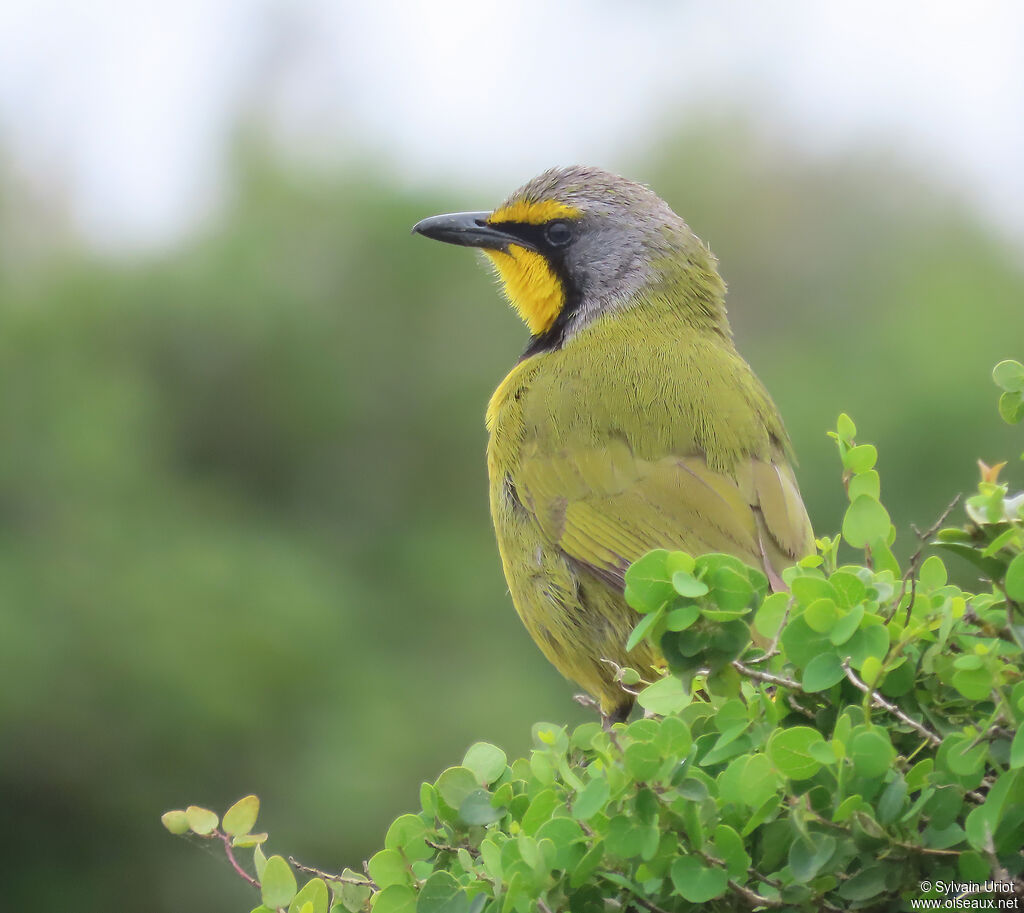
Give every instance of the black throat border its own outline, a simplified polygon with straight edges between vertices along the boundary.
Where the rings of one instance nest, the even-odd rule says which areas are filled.
[[[564,298],[563,306],[549,328],[542,333],[533,335],[518,362],[539,354],[560,349],[565,341],[565,337],[570,321],[579,309],[581,297],[577,288],[570,278],[565,261],[566,247],[554,247],[545,240],[545,224],[533,224],[517,222],[505,222],[500,224],[503,230],[524,240],[529,247],[543,256],[561,284]]]

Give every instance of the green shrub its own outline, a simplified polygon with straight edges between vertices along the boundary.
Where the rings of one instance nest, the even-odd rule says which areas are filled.
[[[855,442],[856,426],[843,414],[834,432],[849,502],[839,536],[818,540],[818,554],[783,573],[790,592],[769,593],[765,575],[728,556],[655,551],[628,570],[626,599],[642,615],[632,637],[659,643],[670,674],[648,684],[635,669],[618,670],[622,687],[635,692],[645,718],[607,728],[595,720],[574,728],[537,723],[531,757],[509,761],[501,749],[482,742],[420,791],[421,809],[392,822],[382,847],[360,870],[329,874],[262,851],[267,834],[253,834],[259,802],[251,795],[222,817],[197,806],[163,815],[169,831],[221,842],[238,874],[262,892],[258,913],[284,909],[292,913],[453,913],[636,910],[799,910],[910,909],[911,900],[965,895],[965,885],[993,881],[997,899],[1021,898],[1024,867],[1024,679],[1024,497],[998,481],[999,469],[983,466],[978,491],[967,499],[964,526],[938,530],[955,505],[920,538],[920,546],[904,569],[890,550],[896,532],[881,501],[875,447]],[[1000,414],[1010,424],[1024,419],[1024,366],[1007,360],[995,368]],[[984,575],[983,591],[970,593],[951,581],[940,555],[923,556],[928,545],[963,558]],[[251,874],[237,860],[241,849],[254,848]],[[860,563],[841,562],[843,543],[856,550]],[[311,876],[300,889],[295,872]]]

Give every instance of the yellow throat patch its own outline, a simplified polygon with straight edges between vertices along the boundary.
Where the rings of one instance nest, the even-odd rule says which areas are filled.
[[[484,250],[491,260],[501,281],[505,295],[526,324],[533,335],[543,334],[554,323],[565,302],[565,291],[561,281],[543,255],[518,245],[510,245],[508,251]],[[531,202],[518,201],[510,205],[499,208],[487,220],[489,224],[496,225],[506,222],[514,222],[538,225],[559,218],[571,218],[580,214],[578,210],[556,201]]]

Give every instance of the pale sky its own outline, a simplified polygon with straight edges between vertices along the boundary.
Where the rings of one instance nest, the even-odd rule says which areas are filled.
[[[239,109],[263,111],[283,149],[300,159],[328,166],[370,156],[405,185],[468,182],[501,194],[550,165],[584,162],[613,167],[635,158],[658,136],[687,114],[721,107],[756,111],[761,122],[814,155],[863,146],[889,148],[970,200],[1019,243],[1024,241],[1024,7],[1010,0],[917,3],[871,0],[715,3],[593,0],[490,2],[471,0],[346,2],[342,0],[4,0],[0,5],[0,151],[26,186],[68,193],[76,226],[96,245],[108,249],[149,247],[175,240],[216,210],[222,198],[225,148]]]

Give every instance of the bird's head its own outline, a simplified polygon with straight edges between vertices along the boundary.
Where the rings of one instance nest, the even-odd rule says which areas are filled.
[[[645,186],[593,167],[578,166],[549,170],[525,184],[492,212],[469,212],[435,216],[419,222],[412,231],[440,241],[481,249],[492,261],[505,292],[534,337],[528,352],[557,348],[594,320],[644,301],[666,303],[686,321],[728,333],[723,303],[724,285],[717,272],[715,258],[667,204]]]

